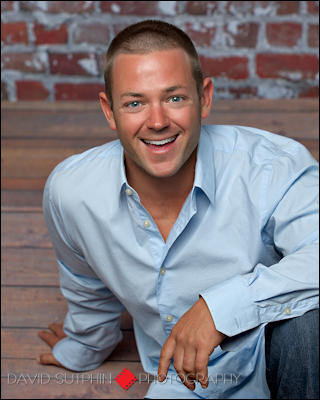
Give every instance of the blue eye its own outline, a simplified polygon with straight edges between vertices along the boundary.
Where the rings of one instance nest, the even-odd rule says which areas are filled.
[[[133,101],[135,102],[128,103],[127,106],[131,108],[135,108],[139,106],[140,104],[141,106],[141,103],[137,101]]]
[[[179,102],[183,100],[183,97],[179,96],[172,96],[170,100],[171,101],[175,103]]]

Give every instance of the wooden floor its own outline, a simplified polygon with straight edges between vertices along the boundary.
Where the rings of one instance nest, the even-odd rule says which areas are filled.
[[[139,376],[143,371],[136,348],[132,327],[132,320],[128,313],[123,314],[122,322],[123,340],[104,364],[87,375],[74,373],[54,366],[40,366],[35,359],[50,348],[36,335],[39,330],[46,329],[49,323],[62,321],[66,313],[66,303],[59,289],[57,264],[42,213],[42,192],[46,179],[56,164],[67,157],[116,138],[115,133],[109,129],[98,102],[53,103],[37,102],[23,102],[15,103],[1,102],[2,157],[1,204],[1,242],[2,326],[1,330],[2,384],[1,395],[2,399],[61,398],[110,399],[143,398],[148,388],[148,382],[139,382]],[[217,101],[213,104],[212,113],[205,123],[252,126],[293,138],[303,143],[319,161],[319,102],[315,99],[293,100],[251,100]],[[121,388],[114,379],[124,368],[128,368],[138,379],[127,391]],[[98,382],[81,382],[87,379],[98,380]],[[113,380],[109,383],[110,373]]]

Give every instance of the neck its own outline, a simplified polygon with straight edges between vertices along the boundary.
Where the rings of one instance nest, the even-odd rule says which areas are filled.
[[[194,180],[197,147],[187,161],[175,175],[165,178],[159,178],[152,176],[135,164],[130,163],[130,168],[127,162],[126,165],[126,173],[128,182],[137,192],[143,205],[148,204],[151,202],[155,205],[161,206],[163,204],[168,204],[168,200],[182,201],[184,202],[192,188]]]

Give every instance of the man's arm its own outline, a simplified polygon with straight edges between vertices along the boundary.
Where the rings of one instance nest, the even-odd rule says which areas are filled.
[[[68,312],[63,325],[64,338],[59,327],[55,334],[56,338],[48,332],[40,334],[44,339],[48,339],[53,347],[53,357],[45,355],[40,358],[40,362],[48,361],[57,362],[70,370],[83,371],[96,368],[107,358],[122,338],[120,327],[121,314],[126,310],[123,306],[90,267],[85,259],[72,242],[72,238],[64,224],[64,205],[60,198],[60,185],[53,185],[55,170],[49,177],[44,191],[43,204],[44,215],[49,233],[58,261],[61,290],[68,304]]]
[[[201,297],[179,320],[174,327],[161,352],[158,374],[158,378],[161,383],[164,380],[167,374],[171,362],[172,356],[174,359],[174,367],[182,381],[190,390],[195,390],[195,385],[194,381],[199,381],[204,389],[208,386],[208,375],[207,366],[209,362],[209,357],[214,350],[224,339],[225,335],[217,331],[209,310],[204,300]]]
[[[271,246],[284,256],[281,261],[269,266],[259,264],[253,268],[252,272],[243,276],[236,276],[201,293],[209,313],[204,312],[205,306],[199,300],[177,323],[163,347],[158,371],[161,382],[167,373],[171,358],[174,357],[174,365],[178,373],[182,370],[195,375],[199,370],[203,376],[208,363],[208,357],[220,342],[223,349],[234,351],[241,347],[251,336],[255,327],[268,322],[299,316],[310,310],[318,307],[318,267],[319,263],[318,242],[318,164],[306,154],[303,147],[299,146],[294,156],[278,160],[270,171],[265,189],[264,197],[261,203],[262,219],[265,223],[262,234],[267,246]],[[206,337],[206,328],[211,332],[204,346],[198,339]],[[204,356],[198,361],[197,355],[199,350]],[[202,316],[204,320],[197,321],[198,314]],[[195,385],[185,383],[192,390]],[[204,383],[202,379],[194,379]]]

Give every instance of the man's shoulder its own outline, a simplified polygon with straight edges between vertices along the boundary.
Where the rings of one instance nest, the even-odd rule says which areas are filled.
[[[51,173],[46,183],[45,190],[52,198],[58,198],[60,202],[62,198],[69,197],[73,199],[77,198],[80,200],[88,194],[89,195],[103,187],[107,190],[110,185],[113,185],[119,174],[121,160],[122,148],[119,139],[94,148],[89,149],[82,153],[71,156],[57,165]]]
[[[121,156],[121,147],[119,139],[111,142],[89,149],[81,153],[73,155],[61,162],[56,166],[52,172],[54,174],[64,171],[71,170],[76,170],[79,168],[83,168],[86,164],[87,166],[93,163],[97,164],[97,163],[106,161],[107,160],[114,156]]]
[[[286,137],[264,130],[252,127],[231,125],[205,125],[201,127],[208,133],[211,138],[212,146],[214,151],[220,151],[231,154],[240,152],[249,157],[257,164],[265,164],[270,162],[274,162],[277,158],[285,156],[292,156],[302,145],[293,139]]]

